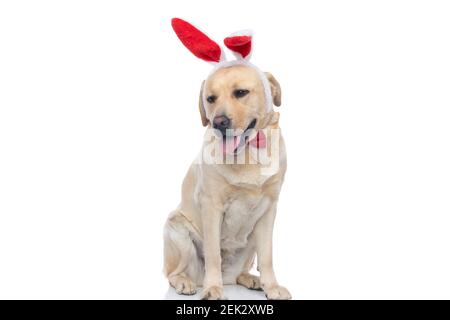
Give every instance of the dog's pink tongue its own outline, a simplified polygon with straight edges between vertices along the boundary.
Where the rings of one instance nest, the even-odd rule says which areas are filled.
[[[241,137],[239,136],[233,136],[235,137],[230,137],[224,138],[222,143],[223,151],[224,154],[229,154],[233,153],[235,149],[236,149],[240,142]]]

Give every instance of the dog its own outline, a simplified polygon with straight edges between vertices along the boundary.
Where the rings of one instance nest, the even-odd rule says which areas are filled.
[[[250,289],[263,290],[268,299],[292,299],[289,291],[277,282],[273,268],[272,255],[272,236],[278,198],[286,170],[286,156],[284,142],[279,130],[279,113],[273,110],[273,105],[281,106],[281,89],[279,83],[271,73],[262,73],[246,60],[230,63],[220,61],[223,51],[214,58],[211,54],[207,59],[220,63],[200,86],[199,110],[203,126],[207,126],[207,132],[214,132],[204,141],[200,155],[204,155],[205,150],[214,150],[214,161],[194,161],[187,173],[182,185],[181,203],[169,216],[164,228],[164,272],[170,284],[180,294],[191,295],[197,292],[197,286],[203,286],[202,299],[225,299],[223,284],[238,284]],[[185,21],[176,18],[171,21],[175,31],[185,45],[197,56],[205,56],[204,51],[200,54],[195,50],[205,50],[205,42],[199,48],[193,48],[198,41],[200,31]],[[228,48],[237,52],[242,59],[249,55],[244,48],[252,37],[239,35],[239,39],[225,42]],[[263,171],[267,166],[267,162],[255,160],[255,150],[268,153],[264,160],[277,156],[276,170]],[[249,274],[256,256],[260,277]],[[186,36],[197,41],[185,41]],[[245,161],[237,163],[239,157]]]

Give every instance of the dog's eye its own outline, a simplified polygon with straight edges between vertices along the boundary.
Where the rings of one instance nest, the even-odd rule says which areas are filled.
[[[216,101],[217,97],[213,95],[207,97],[207,101],[210,103],[214,103]]]
[[[246,96],[249,92],[249,90],[243,89],[238,89],[233,92],[233,93],[236,98],[240,98]]]

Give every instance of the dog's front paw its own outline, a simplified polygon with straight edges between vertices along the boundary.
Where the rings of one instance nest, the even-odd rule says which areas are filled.
[[[205,300],[225,300],[226,298],[224,295],[222,286],[211,286],[209,287],[208,287],[203,290],[202,299]]]
[[[284,287],[277,285],[268,288],[264,288],[264,291],[268,300],[287,300],[292,299],[292,297],[288,290]]]

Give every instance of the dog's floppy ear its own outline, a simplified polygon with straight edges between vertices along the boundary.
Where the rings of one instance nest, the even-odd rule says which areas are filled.
[[[209,122],[209,120],[207,119],[205,110],[203,100],[203,90],[205,82],[206,81],[203,81],[201,86],[199,98],[199,111],[200,113],[203,126],[207,126]]]
[[[270,72],[265,72],[265,74],[270,84],[271,92],[273,98],[273,102],[275,106],[280,106],[281,104],[281,88],[279,83],[275,78]]]

